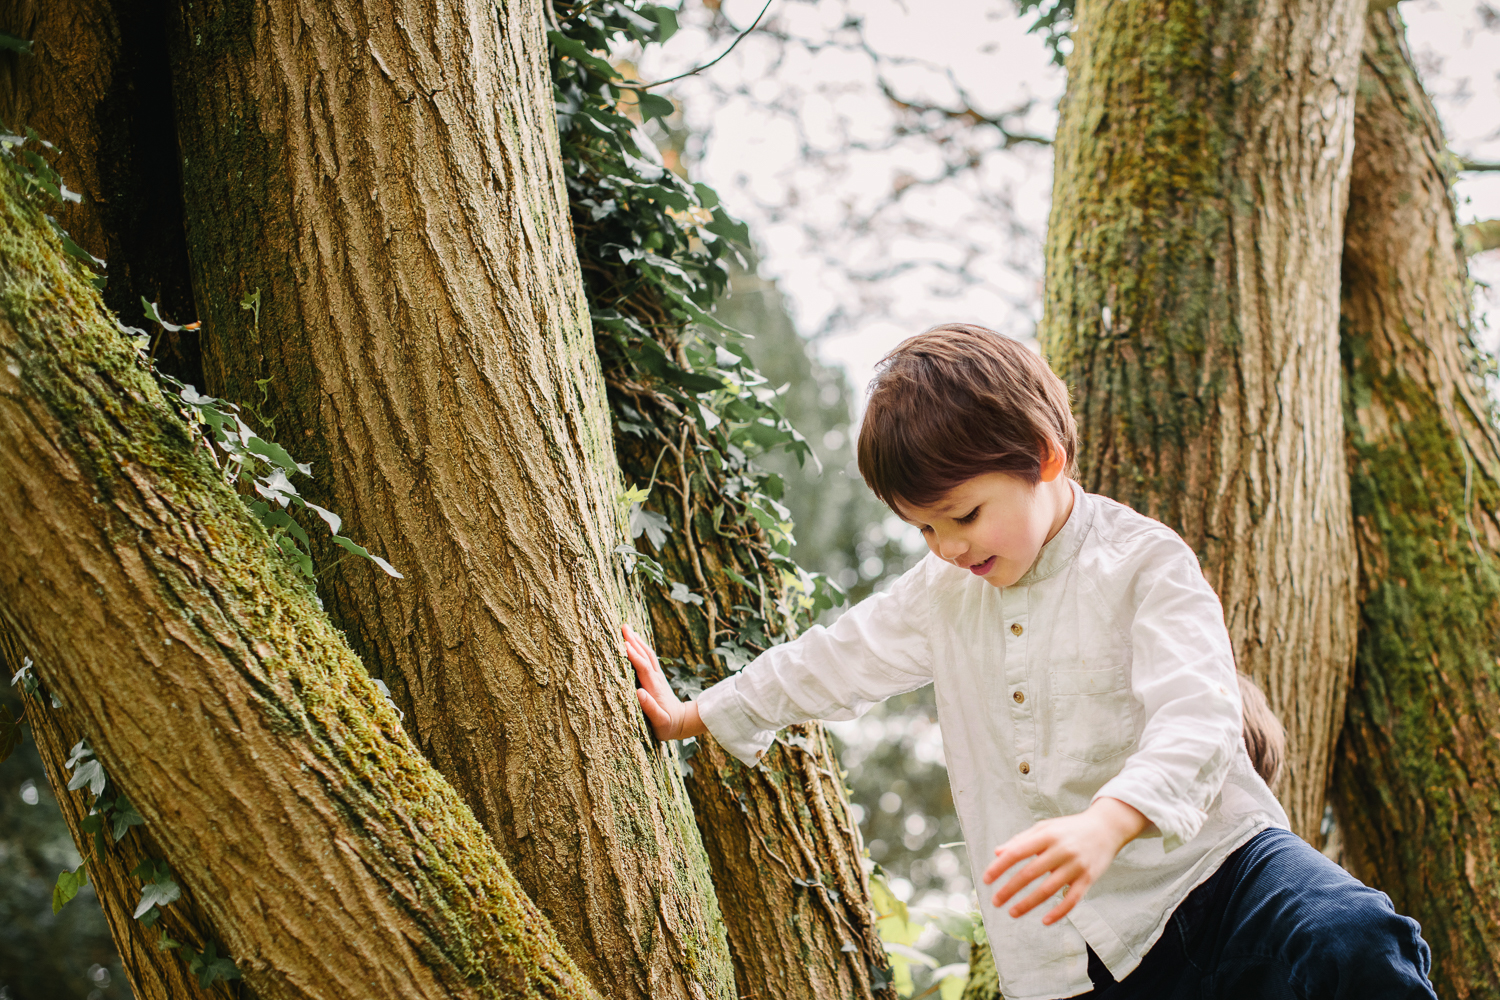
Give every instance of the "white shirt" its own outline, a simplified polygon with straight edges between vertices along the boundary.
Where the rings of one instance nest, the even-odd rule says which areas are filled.
[[[930,554],[882,593],[861,602],[828,628],[814,627],[791,642],[771,649],[697,699],[703,724],[728,751],[752,766],[782,726],[807,719],[851,719],[878,701],[932,682],[953,792],[1004,997],[1013,1000],[1049,1000],[1088,992],[1086,942],[1121,980],[1160,937],[1175,906],[1231,853],[1263,828],[1288,826],[1285,814],[1250,762],[1242,740],[1241,708],[1233,658],[1220,603],[1204,579],[1193,551],[1171,529],[1112,500],[1084,493],[1075,482],[1073,511],[1024,576],[1002,589]],[[1079,813],[1100,796],[1114,797],[1140,810],[1154,825],[1127,846],[1066,919],[1048,928],[1040,923],[1049,903],[1016,920],[992,906],[980,878],[996,847],[1041,819]]]

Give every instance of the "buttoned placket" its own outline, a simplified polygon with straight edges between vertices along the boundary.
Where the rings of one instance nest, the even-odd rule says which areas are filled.
[[[1029,652],[1032,637],[1029,631],[1029,606],[1030,588],[1026,586],[1010,586],[1001,591],[1001,604],[1000,640],[1004,650],[1005,705],[1011,714],[1014,756],[1012,766],[1033,815],[1041,815],[1042,805],[1037,790],[1038,745],[1036,710],[1039,701],[1034,697]]]

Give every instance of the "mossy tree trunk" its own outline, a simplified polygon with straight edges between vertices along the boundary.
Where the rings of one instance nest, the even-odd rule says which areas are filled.
[[[162,933],[202,954],[209,940],[207,918],[190,894],[163,910],[157,928],[147,928],[132,916],[142,890],[142,880],[129,874],[147,858],[160,858],[163,852],[148,828],[132,826],[118,842],[111,842],[102,854],[96,848],[96,836],[81,828],[90,811],[88,790],[68,791],[70,776],[64,765],[71,748],[84,738],[73,716],[52,709],[49,700],[34,694],[24,696],[24,720],[41,756],[46,776],[95,891],[135,1000],[233,1000],[236,986],[223,980],[208,988],[202,988],[177,950],[160,948]],[[0,617],[0,647],[6,663],[21,665],[28,654],[6,629],[4,619]]]
[[[740,997],[793,1000],[811,997],[856,998],[891,995],[873,984],[889,980],[884,947],[876,933],[858,826],[851,819],[839,764],[820,723],[789,727],[755,769],[739,763],[709,736],[698,741],[687,783],[726,923]],[[632,432],[616,429],[616,443],[622,470],[631,484],[653,484],[649,506],[673,527],[660,549],[651,550],[669,581],[683,581],[702,603],[672,598],[669,587],[647,582],[644,587],[658,654],[705,687],[726,675],[721,647],[738,646],[754,654],[771,644],[767,632],[787,628],[789,598],[763,532],[723,513],[735,501],[726,486],[738,473],[705,460],[697,422],[630,368],[608,340],[600,338],[615,411],[628,410]],[[760,581],[764,590],[746,587],[741,581]],[[674,360],[689,367],[679,349]]]
[[[1500,994],[1500,678],[1500,439],[1483,376],[1486,364],[1473,342],[1471,291],[1451,193],[1452,165],[1437,117],[1412,67],[1399,14],[1393,9],[1370,14],[1364,49],[1343,268],[1342,341],[1351,490],[1360,562],[1360,624],[1357,665],[1334,773],[1333,791],[1347,865],[1361,878],[1391,895],[1398,910],[1417,918],[1434,950],[1434,984],[1440,997],[1490,997]]]
[[[158,303],[168,316],[189,316],[193,301],[182,229],[181,199],[165,34],[167,4],[158,0],[0,0],[0,30],[33,41],[32,53],[0,52],[0,122],[22,134],[28,126],[56,146],[53,164],[81,200],[55,205],[51,213],[81,248],[107,262],[104,302],[127,324],[145,326],[142,298]],[[192,384],[201,385],[197,338],[164,330],[154,348],[158,365]]]
[[[620,653],[619,627],[632,608],[615,548],[626,536],[605,397],[567,216],[540,4],[529,0],[477,7],[439,0],[339,7],[289,0],[258,5],[215,0],[183,6],[171,33],[188,239],[209,385],[217,395],[261,405],[276,437],[316,470],[310,497],[343,515],[349,534],[393,562],[407,579],[393,582],[358,562],[325,572],[320,593],[355,648],[392,690],[419,745],[465,797],[527,890],[596,985],[614,998],[730,997],[733,972],[701,844],[673,751],[652,741],[635,699],[633,674]]]
[[[1279,790],[1296,833],[1319,844],[1325,789],[1354,650],[1354,559],[1339,395],[1338,276],[1364,4],[1358,0],[1208,3],[1203,0],[1086,1],[1079,4],[1057,139],[1042,339],[1044,352],[1072,387],[1080,426],[1082,483],[1171,525],[1194,547],[1223,604],[1239,667],[1259,682],[1289,732],[1288,766]]]
[[[264,998],[347,997],[597,997],[451,786],[427,764],[362,666],[220,473],[108,316],[96,292],[61,255],[58,242],[9,169],[0,168],[0,479],[8,501],[0,507],[0,611],[6,630],[32,658],[52,711],[89,738],[109,777],[138,809],[162,854],[256,994]]]

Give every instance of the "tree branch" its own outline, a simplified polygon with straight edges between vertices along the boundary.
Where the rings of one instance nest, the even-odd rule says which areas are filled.
[[[728,47],[718,56],[709,62],[677,75],[649,83],[630,82],[620,84],[621,88],[643,91],[693,75],[708,69],[727,56],[739,43],[742,39],[755,30],[771,5],[772,0],[767,0],[760,12],[750,26],[736,36]]]
[[[1466,253],[1470,256],[1483,252],[1500,248],[1500,219],[1490,219],[1462,226],[1461,231]]]
[[[1466,172],[1489,172],[1500,171],[1500,162],[1488,162],[1472,160],[1464,158],[1460,160],[1459,170]]]

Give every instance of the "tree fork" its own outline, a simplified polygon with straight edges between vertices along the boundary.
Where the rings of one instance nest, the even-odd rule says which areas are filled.
[[[276,436],[323,475],[308,494],[345,517],[349,531],[407,575],[394,583],[355,563],[325,573],[320,591],[336,621],[394,694],[418,743],[463,795],[574,957],[601,988],[615,998],[730,997],[734,978],[708,871],[674,752],[650,739],[618,637],[632,604],[614,548],[626,535],[603,388],[567,214],[540,6],[533,0],[477,8],[444,0],[357,3],[336,12],[319,2],[210,0],[181,7],[171,33],[189,248],[204,335],[206,380],[216,394],[247,403],[262,398]]]
[[[112,323],[97,293],[64,258],[40,211],[26,200],[11,169],[0,169],[0,474],[9,501],[0,508],[0,609],[5,628],[34,658],[38,678],[62,706],[54,711],[88,737],[110,778],[138,809],[166,859],[258,996],[265,998],[403,996],[597,998],[454,791],[422,758],[378,689],[218,470]]]
[[[201,953],[208,942],[203,929],[207,921],[189,893],[162,911],[155,929],[148,929],[132,916],[141,883],[129,873],[144,860],[160,858],[163,853],[146,827],[131,827],[119,842],[111,842],[102,854],[95,850],[94,837],[80,828],[89,810],[85,790],[68,791],[70,776],[64,765],[71,747],[84,738],[71,719],[52,709],[49,701],[40,694],[23,694],[26,724],[39,750],[46,776],[95,891],[135,1000],[238,1000],[232,987],[225,981],[203,989],[177,951],[158,947],[163,933]],[[0,620],[0,659],[19,668],[26,654]]]
[[[1398,910],[1417,918],[1434,952],[1433,982],[1439,997],[1492,997],[1500,992],[1500,761],[1494,737],[1500,723],[1500,440],[1474,339],[1469,280],[1451,192],[1452,170],[1438,118],[1412,65],[1398,13],[1370,14],[1364,48],[1343,263],[1342,336],[1349,471],[1359,557],[1360,626],[1357,663],[1332,784],[1346,863],[1355,874],[1391,895]]]
[[[1053,202],[1047,241],[1046,305],[1040,335],[1044,351],[1072,387],[1080,424],[1081,482],[1170,524],[1193,546],[1222,601],[1239,668],[1258,680],[1287,729],[1290,750],[1280,793],[1295,832],[1319,844],[1326,783],[1355,644],[1354,566],[1338,385],[1338,270],[1364,3],[1357,0],[1211,4],[1190,0],[1079,3],[1058,132]]]
[[[74,242],[106,263],[105,304],[132,326],[147,325],[141,298],[158,303],[165,315],[183,318],[194,311],[185,244],[165,32],[166,3],[151,0],[0,0],[0,29],[34,42],[32,54],[0,52],[0,120],[22,135],[28,126],[56,146],[54,165],[81,201],[56,205],[52,211]],[[196,336],[161,330],[154,351],[158,366],[192,385],[203,384]]]
[[[871,971],[887,968],[884,947],[875,930],[858,826],[849,817],[841,771],[821,725],[815,722],[789,729],[756,768],[746,768],[709,737],[699,739],[686,783],[709,860],[733,958],[739,995],[749,998],[870,997],[891,995],[873,986]],[[714,508],[734,501],[723,494],[723,473],[715,475],[701,459],[696,423],[609,362],[620,355],[601,341],[616,412],[624,402],[655,431],[655,437],[636,437],[616,430],[616,449],[627,481],[653,484],[650,503],[674,528],[655,555],[669,580],[685,581],[704,599],[701,605],[673,599],[665,586],[648,582],[644,589],[658,656],[682,663],[708,684],[728,675],[716,649],[727,637],[737,637],[754,616],[776,621],[786,594],[761,531],[715,523]],[[757,593],[736,582],[731,575],[767,582],[767,593]],[[685,364],[674,342],[657,326],[658,338]],[[767,642],[760,634],[750,644]]]

